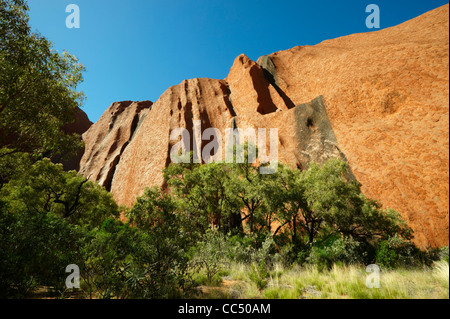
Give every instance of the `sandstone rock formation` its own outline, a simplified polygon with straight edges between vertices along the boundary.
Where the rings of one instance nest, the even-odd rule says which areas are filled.
[[[89,119],[87,115],[84,111],[79,108],[77,108],[75,112],[75,119],[73,123],[71,123],[67,124],[61,129],[68,134],[72,134],[75,133],[81,135],[87,131],[92,125],[93,124]]]
[[[152,106],[152,102],[148,101],[134,103],[130,101],[113,103],[94,126],[83,135],[83,138],[86,142],[85,151],[80,164],[80,173],[85,175],[88,178],[96,181],[110,191],[114,173],[124,151],[140,123]]]
[[[312,47],[299,47],[271,55],[276,68],[279,85],[295,104],[310,100],[320,94],[324,96],[326,108],[341,150],[345,154],[356,177],[362,183],[364,192],[367,196],[380,200],[383,204],[399,211],[416,232],[416,241],[423,245],[448,244],[449,232],[449,51],[449,6],[446,5],[398,26],[376,32],[357,34],[324,42]]]
[[[303,169],[312,161],[322,162],[328,158],[338,156],[348,161],[355,177],[363,186],[363,191],[368,197],[379,200],[384,206],[398,210],[416,232],[416,242],[422,246],[448,245],[449,233],[449,145],[448,140],[449,122],[449,57],[448,4],[398,26],[380,31],[353,35],[323,42],[315,46],[299,47],[261,57],[256,63],[243,54],[236,58],[227,78],[223,80],[203,79],[187,80],[170,88],[155,102],[126,102],[114,103],[106,112],[83,136],[86,143],[86,151],[81,162],[81,173],[110,189],[120,204],[132,205],[148,186],[163,186],[162,169],[170,163],[170,150],[178,141],[169,139],[171,132],[178,127],[187,129],[192,138],[196,121],[201,121],[201,133],[211,126],[224,132],[226,128],[278,128],[279,160]]]

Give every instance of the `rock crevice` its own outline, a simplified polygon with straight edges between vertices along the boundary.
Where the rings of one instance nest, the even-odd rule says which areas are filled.
[[[125,101],[123,102],[116,102],[111,105],[105,113],[83,136],[86,145],[84,154],[80,163],[80,173],[104,186],[107,190],[111,190],[112,182],[116,168],[124,151],[132,139],[138,126],[140,120],[151,108],[152,102],[148,101],[140,102]]]

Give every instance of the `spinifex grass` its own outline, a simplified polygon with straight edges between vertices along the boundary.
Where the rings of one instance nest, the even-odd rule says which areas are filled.
[[[334,266],[329,270],[320,270],[314,266],[285,268],[280,265],[275,265],[271,271],[265,289],[259,289],[257,284],[249,276],[252,270],[251,265],[239,264],[233,264],[229,269],[229,278],[234,284],[226,288],[233,291],[233,295],[239,298],[297,299],[301,298],[324,299],[449,299],[449,267],[447,262],[443,261],[435,264],[433,268],[413,269],[401,269],[382,271],[380,275],[380,288],[368,288],[366,284],[367,274],[364,266]]]

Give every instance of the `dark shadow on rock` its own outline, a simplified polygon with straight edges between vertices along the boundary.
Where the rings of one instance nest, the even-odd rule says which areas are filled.
[[[326,111],[322,95],[308,103],[299,105],[295,107],[296,130],[297,144],[295,154],[298,162],[302,168],[306,169],[311,162],[321,164],[332,158],[339,158],[348,163],[346,156],[340,149],[338,145],[337,139]],[[357,180],[349,167],[349,180]]]
[[[263,69],[266,80],[272,85],[284,101],[288,109],[294,108],[296,106],[293,102],[279,86],[277,70],[272,58],[269,56],[263,56],[258,59],[257,63],[261,66],[262,70]]]

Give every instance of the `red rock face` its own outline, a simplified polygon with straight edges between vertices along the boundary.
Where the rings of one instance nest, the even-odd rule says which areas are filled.
[[[112,179],[122,154],[132,138],[141,119],[145,116],[152,106],[152,102],[147,101],[134,103],[130,101],[113,103],[97,122],[82,136],[85,142],[85,151],[80,163],[80,173],[104,186],[107,190],[111,190]]]
[[[153,105],[149,102],[134,103],[126,102],[114,103],[96,123],[82,136],[86,143],[86,151],[81,162],[81,173],[110,189],[119,203],[131,206],[147,187],[164,185],[162,171],[170,162],[170,150],[178,141],[170,141],[170,133],[177,128],[185,128],[193,137],[195,120],[201,121],[201,133],[213,126],[224,134],[226,128],[277,128],[279,160],[304,169],[311,161],[322,162],[331,157],[341,157],[347,160],[356,179],[361,182],[366,195],[400,212],[415,231],[416,241],[421,246],[448,245],[449,233],[449,145],[448,140],[449,88],[449,57],[448,4],[396,27],[370,33],[353,35],[324,42],[315,46],[298,47],[260,58],[256,64],[243,54],[236,58],[226,80],[198,79],[188,80],[170,88]]]
[[[163,186],[162,170],[170,163],[170,150],[178,141],[170,141],[170,133],[177,128],[186,128],[192,138],[193,134],[193,124],[195,120],[201,120],[202,129],[213,127],[221,130],[231,126],[232,117],[228,101],[228,90],[225,81],[206,79],[195,79],[184,81],[179,85],[169,88],[153,106],[152,110],[148,113],[129,145],[121,156],[121,160],[115,172],[111,190],[119,203],[130,205],[134,203],[136,196],[141,195],[146,187],[156,186]]]
[[[368,196],[381,201],[383,205],[399,211],[415,231],[416,241],[422,245],[448,245],[449,233],[449,82],[449,6],[446,5],[395,27],[372,33],[358,34],[324,42],[312,47],[299,47],[271,55],[276,66],[279,85],[296,104],[309,100],[322,93],[324,97],[328,114],[341,149],[345,154],[356,177],[362,183],[364,193]]]
[[[93,124],[89,119],[85,112],[79,108],[77,108],[75,114],[75,121],[72,123],[68,124],[63,127],[63,131],[68,134],[72,134],[75,133],[81,135],[87,131],[92,125]]]
[[[252,61],[242,53],[235,61],[226,80],[228,82],[231,92],[231,102],[237,114],[244,114],[257,112],[263,115],[284,110],[288,110],[288,107],[280,95],[265,77],[264,72],[260,65]]]

